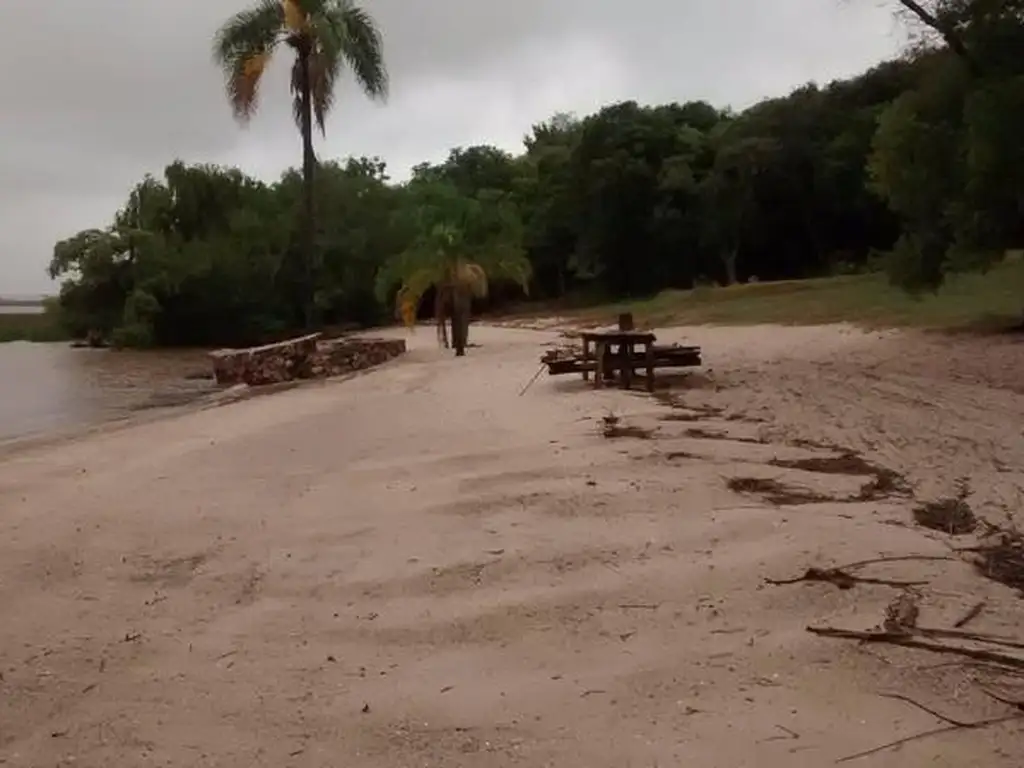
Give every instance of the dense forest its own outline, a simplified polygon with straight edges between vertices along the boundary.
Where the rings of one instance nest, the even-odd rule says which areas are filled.
[[[738,113],[701,102],[643,105],[627,100],[582,117],[562,113],[536,125],[525,138],[521,153],[511,154],[489,145],[454,148],[442,164],[419,164],[409,180],[394,184],[379,158],[318,161],[307,152],[302,170],[289,170],[274,184],[248,177],[243,170],[172,162],[160,178],[147,177],[134,186],[109,225],[84,231],[56,244],[49,271],[62,285],[59,299],[60,320],[78,337],[87,334],[123,345],[245,344],[276,338],[303,327],[356,323],[362,326],[432,312],[438,291],[460,270],[469,270],[479,308],[522,300],[525,291],[533,301],[586,296],[592,300],[649,295],[664,289],[885,269],[893,281],[911,291],[936,289],[948,273],[982,269],[1024,243],[1024,0],[941,0],[897,3],[920,32],[910,50],[893,60],[846,81],[804,86]],[[313,119],[323,119],[316,103],[302,98],[302,71],[297,68],[297,122],[309,140]],[[302,36],[290,37],[299,63],[304,47]],[[367,93],[383,93],[382,68]],[[246,75],[252,67],[226,62]]]

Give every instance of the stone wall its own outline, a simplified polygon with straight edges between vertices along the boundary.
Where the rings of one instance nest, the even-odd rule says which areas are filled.
[[[271,384],[300,379],[323,378],[341,375],[378,365],[406,352],[405,340],[400,339],[340,338],[323,341],[319,333],[310,335],[253,348],[220,350],[210,353],[215,378],[219,385],[232,385],[243,383],[253,386]]]
[[[407,352],[405,339],[338,338],[326,341],[320,341],[310,363],[310,376],[316,378],[337,376],[379,365]]]

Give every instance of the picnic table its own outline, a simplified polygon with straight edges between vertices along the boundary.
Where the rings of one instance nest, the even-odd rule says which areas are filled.
[[[541,358],[550,375],[581,373],[584,380],[588,380],[591,370],[595,373],[594,387],[599,388],[613,378],[616,370],[620,373],[620,386],[629,389],[637,368],[646,369],[646,389],[653,393],[655,386],[655,369],[661,367],[679,367],[700,366],[702,362],[700,347],[675,344],[658,346],[654,344],[656,337],[652,332],[635,330],[632,313],[624,313],[619,316],[618,330],[584,331],[578,334],[583,346],[580,354],[564,348],[552,349]],[[635,351],[638,346],[643,348],[642,356]]]
[[[584,361],[594,360],[595,364],[594,388],[601,388],[606,380],[611,378],[614,370],[619,369],[621,386],[628,389],[631,385],[635,369],[641,366],[646,369],[646,385],[648,391],[654,392],[654,379],[655,359],[654,350],[655,334],[648,331],[628,330],[606,330],[580,332]],[[582,373],[584,380],[588,379],[590,367],[584,367]],[[643,348],[643,357],[642,362],[635,350],[638,346]]]

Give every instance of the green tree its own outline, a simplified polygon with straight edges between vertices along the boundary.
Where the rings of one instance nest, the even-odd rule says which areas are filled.
[[[304,186],[301,233],[301,255],[303,263],[304,324],[308,327],[313,323],[317,264],[314,177],[316,162],[312,136],[314,119],[323,134],[327,115],[333,105],[335,87],[344,66],[348,66],[365,93],[372,98],[386,98],[388,85],[381,34],[369,14],[348,0],[258,0],[255,5],[234,15],[216,32],[213,55],[224,72],[228,96],[236,117],[243,122],[251,117],[257,106],[260,81],[273,53],[283,43],[292,49],[294,56],[291,74],[294,116],[302,137],[303,151],[302,173]]]
[[[522,247],[522,229],[518,212],[510,202],[485,193],[478,197],[465,196],[452,182],[429,179],[411,182],[408,189],[411,205],[397,225],[408,227],[414,234],[407,248],[388,260],[377,276],[377,295],[383,302],[398,288],[395,300],[400,314],[407,324],[413,324],[420,303],[429,291],[435,292],[435,317],[441,331],[446,317],[451,318],[452,342],[457,357],[465,354],[473,299],[486,297],[491,281],[511,281],[527,291],[531,268]]]
[[[911,291],[936,290],[950,273],[987,268],[1024,240],[1021,212],[1024,208],[1024,173],[1020,169],[1021,152],[1019,138],[1024,118],[1024,64],[1018,54],[1024,46],[1024,4],[1018,0],[935,0],[923,5],[903,3],[921,23],[938,35],[938,42],[917,55],[926,76],[900,96],[881,114],[869,161],[873,188],[900,218],[902,231],[886,262],[893,281]]]

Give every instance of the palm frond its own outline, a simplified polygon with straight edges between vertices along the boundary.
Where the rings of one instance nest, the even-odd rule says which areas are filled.
[[[324,24],[321,40],[332,39],[322,47],[333,49],[338,57],[338,65],[343,59],[352,70],[362,90],[371,98],[386,99],[389,88],[389,78],[384,61],[382,34],[370,14],[349,0],[334,0],[326,3],[323,16]]]
[[[305,0],[306,22],[301,32],[292,33],[292,39],[302,38],[308,47],[307,61],[311,102],[314,120],[324,135],[326,118],[334,105],[336,85],[345,63],[350,65],[362,89],[372,98],[383,98],[387,95],[388,79],[383,61],[382,38],[369,14],[353,5],[351,0]],[[301,126],[303,80],[302,57],[298,57],[292,67],[291,86],[293,97],[293,115],[297,124]],[[290,3],[298,0],[283,0]]]
[[[313,118],[322,134],[325,134],[325,120],[334,102],[334,90],[339,68],[340,58],[322,45],[322,40],[314,31],[310,38],[310,49],[307,60],[310,94]],[[302,127],[303,57],[296,56],[292,68],[290,85],[293,97],[293,115],[297,126]]]
[[[284,23],[290,33],[298,33],[303,32],[307,29],[309,21],[309,15],[307,11],[298,0],[280,0],[283,9]]]
[[[489,288],[487,274],[481,266],[475,263],[466,261],[460,261],[456,268],[456,280],[461,286],[465,287],[474,298],[482,299],[487,296]]]
[[[303,59],[297,54],[292,64],[290,80],[290,88],[292,95],[292,110],[294,121],[299,130],[303,131],[303,106],[302,102],[303,94],[303,73],[302,71]]]
[[[443,285],[444,279],[436,270],[428,266],[407,275],[396,297],[396,304],[404,317],[408,317],[410,313],[414,319],[423,297],[432,287],[439,288]]]
[[[236,118],[243,123],[249,119],[257,107],[259,84],[269,58],[281,37],[284,20],[284,8],[280,0],[257,0],[255,5],[234,15],[216,33],[213,44],[213,56],[224,75],[227,94]]]

